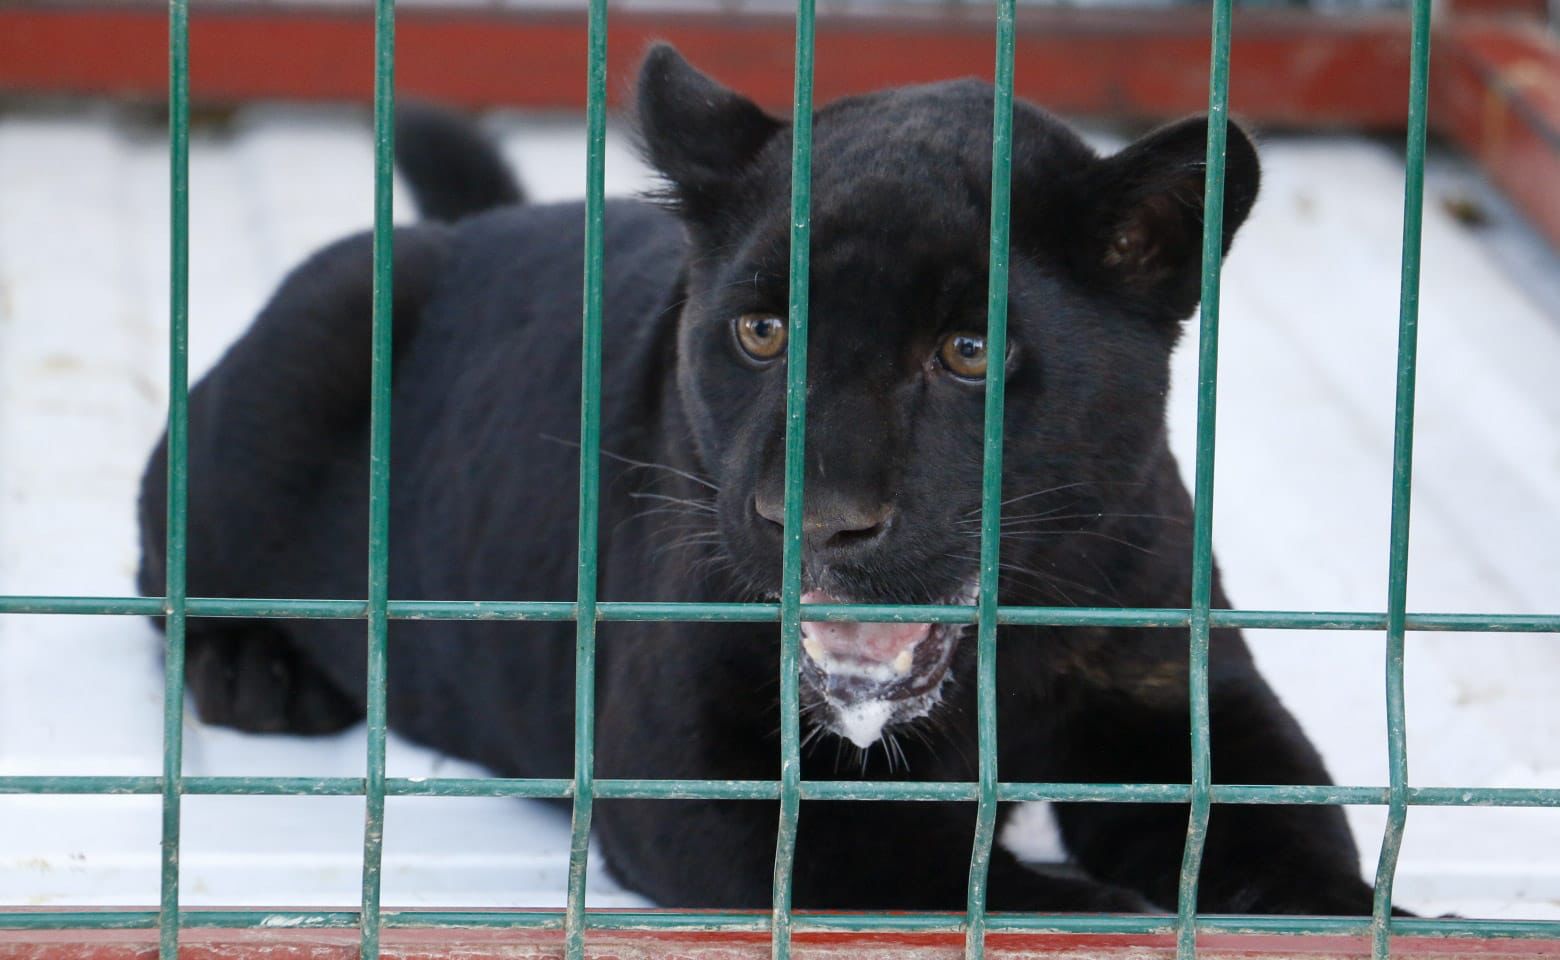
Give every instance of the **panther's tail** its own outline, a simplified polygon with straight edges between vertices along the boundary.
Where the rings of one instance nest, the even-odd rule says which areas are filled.
[[[412,192],[419,211],[424,218],[449,222],[499,206],[524,203],[524,192],[494,142],[482,133],[469,119],[428,104],[404,101],[396,110],[395,141],[396,164]]]

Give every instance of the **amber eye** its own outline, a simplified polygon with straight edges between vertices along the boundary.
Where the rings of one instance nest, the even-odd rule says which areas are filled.
[[[769,314],[754,313],[742,315],[735,322],[736,337],[743,351],[752,359],[759,362],[768,362],[780,356],[786,348],[787,334],[785,322],[782,318]]]
[[[939,358],[946,369],[960,378],[975,380],[985,378],[987,367],[987,354],[985,336],[969,332],[956,332],[946,336],[939,347]]]

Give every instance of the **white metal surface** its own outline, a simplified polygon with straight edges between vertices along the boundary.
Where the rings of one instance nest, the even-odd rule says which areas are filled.
[[[1391,148],[1351,137],[1269,142],[1263,197],[1226,270],[1215,541],[1231,596],[1245,608],[1381,610],[1385,591],[1401,165]],[[134,489],[164,412],[167,156],[158,132],[107,112],[0,116],[0,593],[130,594],[135,560]],[[1555,261],[1507,226],[1497,244],[1445,212],[1442,197],[1467,189],[1468,172],[1447,161],[1431,177],[1427,218],[1410,608],[1424,611],[1556,612],[1560,603],[1560,307],[1513,279],[1500,252],[1517,242],[1541,266]],[[285,270],[316,246],[369,223],[372,146],[359,113],[251,110],[229,131],[196,130],[192,152],[192,369],[198,376],[239,332]],[[159,771],[160,671],[156,634],[139,619],[0,617],[0,774],[154,774]],[[1411,773],[1416,785],[1560,785],[1560,636],[1412,636],[1407,671]],[[351,904],[356,898],[362,808],[357,798],[191,798],[185,800],[184,893],[188,904]],[[560,905],[564,891],[568,825],[562,813],[519,801],[391,799],[387,808],[386,905]],[[0,904],[148,904],[156,901],[157,812],[155,798],[0,797]],[[1398,888],[1403,902],[1426,911],[1496,916],[1560,916],[1560,811],[1414,809],[1410,817]],[[1379,785],[1386,778],[1381,640],[1377,634],[1258,631],[1249,635],[1268,676],[1321,747],[1338,782]],[[360,775],[363,731],[320,740],[245,736],[187,721],[186,768],[190,774]],[[583,183],[583,129],[573,118],[507,118],[495,123],[535,199],[574,197]],[[1174,444],[1190,470],[1194,350],[1178,354],[1171,415]],[[391,737],[391,775],[463,775],[474,770]],[[608,152],[608,191],[624,194],[645,185],[645,172],[617,136]],[[1380,809],[1351,808],[1369,875],[1384,819]],[[599,870],[590,888],[594,905],[638,904]],[[1043,828],[1008,838],[1026,850],[1043,841]]]

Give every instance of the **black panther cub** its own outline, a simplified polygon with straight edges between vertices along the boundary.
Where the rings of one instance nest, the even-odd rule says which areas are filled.
[[[971,602],[975,595],[983,385],[990,358],[1008,368],[1002,602],[1176,608],[1189,602],[1189,502],[1165,439],[1169,354],[1197,301],[1206,121],[1170,125],[1103,159],[1060,121],[1025,103],[1015,113],[1008,355],[986,357],[985,323],[992,89],[970,80],[847,97],[816,113],[804,575],[807,601]],[[606,206],[601,597],[618,600],[736,601],[775,595],[779,575],[791,130],[663,46],[649,52],[637,86],[643,152],[666,181],[659,202],[613,201]],[[425,205],[450,219],[396,231],[391,593],[395,598],[568,600],[574,593],[583,208],[513,205],[456,218],[520,196],[489,145],[451,134],[446,158],[426,139],[411,175]],[[364,596],[371,244],[361,235],[330,247],[300,266],[191,397],[189,590],[196,596]],[[999,647],[1000,775],[1010,781],[1185,782],[1189,768],[1186,638],[1181,630],[1003,628]],[[778,772],[777,631],[773,625],[608,623],[602,626],[598,685],[598,776],[775,779]],[[939,626],[807,624],[804,633],[805,776],[974,780],[973,647],[964,629]],[[398,733],[515,778],[571,775],[573,628],[570,623],[393,623],[389,718]],[[195,620],[189,632],[189,681],[202,718],[249,730],[321,734],[362,717],[365,649],[361,622]],[[809,802],[802,807],[794,901],[802,907],[952,909],[964,905],[973,805]],[[596,816],[604,857],[622,883],[663,905],[754,908],[768,905],[777,816],[774,802],[604,801]],[[1371,901],[1342,812],[1324,807],[1218,806],[1211,819],[1199,906],[1213,912],[1363,913]],[[1188,816],[1184,805],[1071,803],[1051,811],[1071,864],[1041,872],[1000,851],[992,868],[991,905],[1025,911],[1172,908]],[[1225,783],[1327,783],[1319,757],[1256,670],[1238,631],[1216,630],[1211,648],[1214,777]],[[159,447],[144,478],[142,589],[161,593],[165,451]],[[1252,143],[1230,128],[1225,245],[1252,207],[1260,175]]]

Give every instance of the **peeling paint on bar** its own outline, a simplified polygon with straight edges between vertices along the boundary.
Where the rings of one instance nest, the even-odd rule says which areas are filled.
[[[162,776],[156,780],[161,797],[161,825],[159,881],[158,957],[162,960],[176,960],[179,949],[180,911],[179,893],[187,609],[189,380],[188,375],[189,276],[189,0],[170,0],[168,11],[169,173],[170,186],[169,351],[167,434],[166,537],[163,602],[164,661]]]
[[[1194,960],[1197,954],[1199,881],[1212,802],[1212,772],[1209,673],[1210,633],[1212,629],[1211,598],[1214,573],[1212,539],[1217,421],[1218,357],[1228,119],[1232,0],[1213,0],[1212,12],[1199,317],[1196,420],[1188,664],[1191,741],[1190,808],[1177,894],[1176,954],[1179,960]]]
[[[367,502],[368,507],[366,661],[366,707],[367,745],[361,882],[360,953],[362,960],[379,958],[385,801],[387,716],[389,561],[393,308],[393,149],[395,98],[394,0],[375,0],[374,31],[374,196],[372,242],[373,276],[370,347],[371,365]]]
[[[989,867],[996,840],[999,792],[996,653],[999,619],[1000,554],[1006,364],[999,362],[990,366],[985,380],[980,521],[978,616],[976,622],[977,664],[978,805],[968,872],[964,951],[966,960],[983,960],[986,954]],[[996,47],[992,121],[986,335],[985,348],[990,356],[1007,357],[1008,274],[1010,247],[1011,186],[1014,77],[1014,36],[1015,0],[998,0],[996,11]]]
[[[783,473],[783,506],[779,646],[779,755],[781,779],[778,785],[779,813],[771,882],[770,953],[772,960],[791,960],[792,894],[801,791],[799,653],[802,612],[802,554],[808,354],[815,0],[796,0],[791,159],[789,256],[787,305],[786,386]]]
[[[1396,924],[1391,912],[1394,883],[1410,803],[1404,681],[1407,589],[1413,461],[1419,287],[1427,129],[1431,12],[1430,0],[1414,0],[1412,7],[1412,47],[1406,147],[1395,403],[1387,599],[1388,619],[1385,658],[1385,698],[1387,718],[1387,756],[1390,781],[1388,813],[1375,874],[1371,934],[1373,960],[1389,960]]]
[[[576,598],[570,612],[575,621],[573,777],[566,794],[571,800],[571,825],[564,931],[565,960],[583,960],[585,953],[585,904],[594,794],[596,639],[598,592],[601,392],[602,360],[606,58],[608,37],[606,0],[590,0],[588,9],[587,128],[582,292],[578,504],[577,513]]]
[[[1189,784],[999,783],[996,796],[1000,802],[1050,801],[1057,802],[1184,803],[1190,800]],[[781,795],[779,781],[714,781],[665,779],[599,779],[595,781],[595,796],[622,799],[698,799],[775,800]],[[801,799],[873,801],[964,802],[978,800],[979,784],[972,782],[803,781],[799,787]],[[488,778],[388,778],[385,783],[386,796],[565,798],[573,796],[573,781]],[[1216,784],[1210,787],[1212,802],[1228,804],[1386,805],[1389,801],[1389,787],[1355,786]],[[366,782],[359,778],[199,777],[183,779],[183,795],[268,796],[363,796]],[[0,778],[0,795],[155,795],[162,791],[162,779],[157,777],[72,776],[4,776]],[[1560,807],[1560,788],[1505,788],[1409,787],[1406,802],[1416,806]]]
[[[1190,610],[1179,608],[998,607],[997,620],[1000,624],[1076,627],[1125,627],[1183,629],[1190,624]],[[532,601],[391,601],[387,607],[389,620],[559,621],[575,619],[573,602]],[[709,604],[611,601],[597,604],[598,621],[774,622],[779,619],[779,604],[760,603]],[[364,601],[218,598],[191,598],[186,602],[190,617],[332,619],[365,619],[368,608]],[[1208,612],[1212,627],[1289,630],[1384,631],[1389,623],[1387,613],[1338,611],[1214,610]],[[159,616],[164,598],[25,596],[0,596],[0,614]],[[1422,632],[1560,633],[1560,614],[1499,614],[1412,612],[1404,614],[1406,630]],[[974,607],[926,605],[882,605],[802,604],[804,619],[840,622],[909,622],[974,623],[976,616]]]

